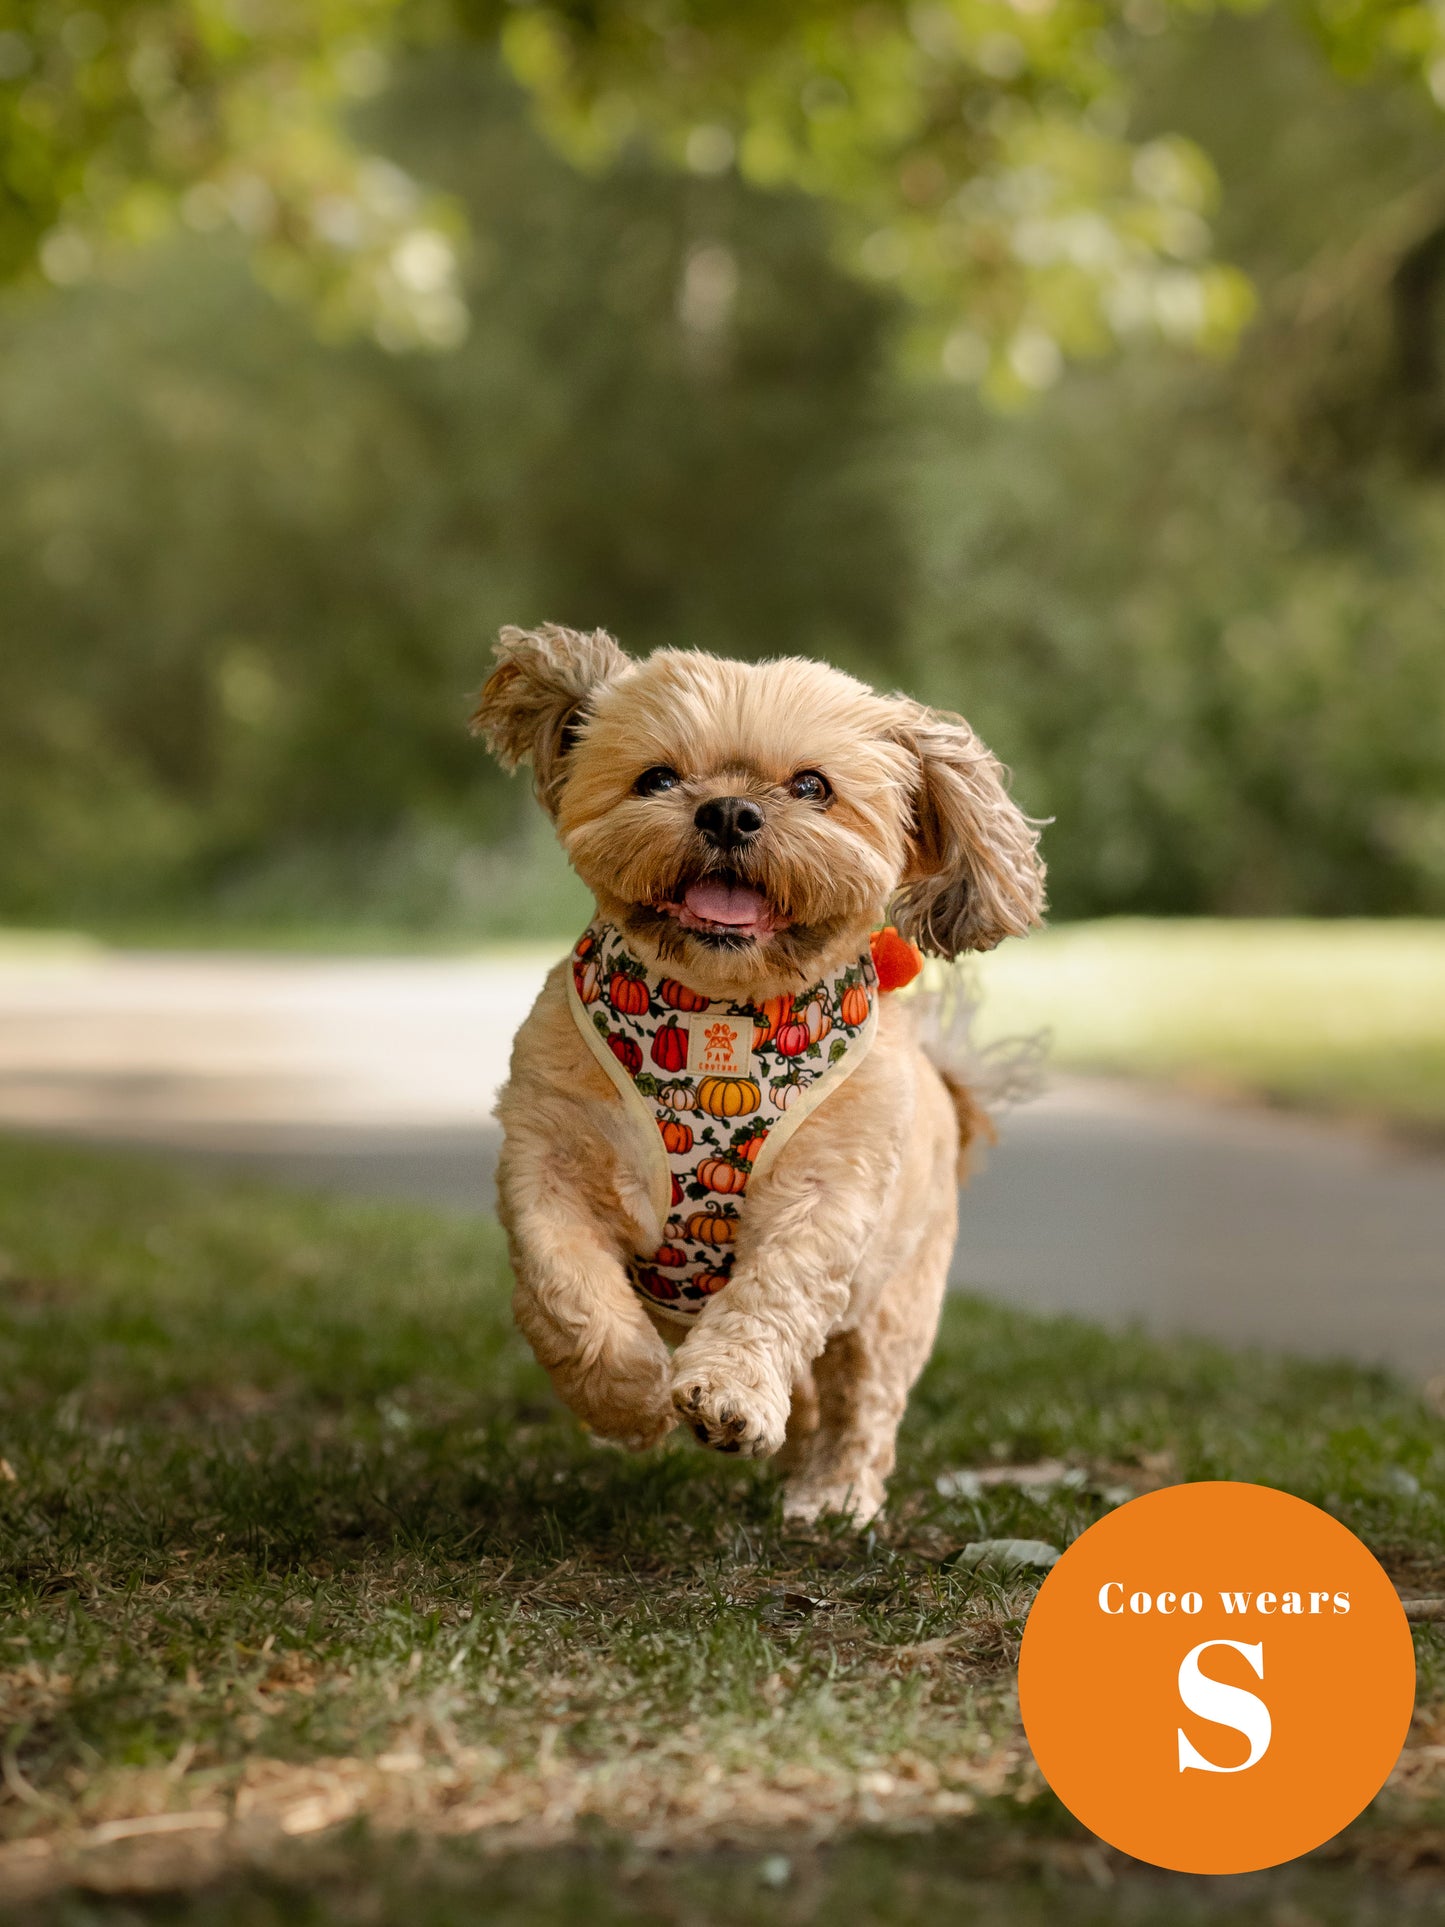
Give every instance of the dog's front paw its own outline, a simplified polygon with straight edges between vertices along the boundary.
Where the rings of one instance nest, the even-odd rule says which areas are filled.
[[[660,1442],[677,1424],[677,1415],[669,1402],[626,1414],[620,1421],[616,1420],[605,1430],[598,1426],[591,1427],[593,1437],[599,1443],[635,1452],[647,1451]]]
[[[762,1458],[777,1452],[784,1442],[790,1402],[788,1388],[773,1371],[737,1361],[726,1364],[687,1360],[685,1346],[676,1361],[671,1399],[677,1412],[701,1443],[722,1452]]]
[[[633,1451],[645,1451],[660,1441],[678,1422],[671,1400],[671,1357],[661,1339],[648,1332],[639,1344],[614,1342],[582,1360],[569,1356],[547,1364],[556,1391],[597,1438]]]
[[[645,1451],[659,1443],[678,1421],[669,1396],[668,1362],[664,1357],[659,1374],[649,1377],[641,1371],[615,1377],[594,1370],[586,1375],[582,1385],[574,1379],[563,1394],[594,1436],[632,1451]]]

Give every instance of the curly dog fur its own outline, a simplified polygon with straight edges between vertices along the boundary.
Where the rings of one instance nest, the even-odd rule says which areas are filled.
[[[962,718],[877,692],[822,664],[793,658],[751,664],[669,649],[635,662],[603,632],[504,629],[473,722],[508,769],[528,761],[568,859],[637,955],[706,996],[750,1004],[804,987],[858,955],[887,913],[926,953],[949,958],[1026,933],[1043,911],[1043,875],[1035,829],[1008,796],[1003,769]],[[951,1089],[920,1046],[907,1000],[882,998],[877,1041],[857,1070],[804,1121],[751,1197],[731,1281],[705,1308],[675,1350],[630,1286],[625,1258],[660,1241],[641,1129],[584,1043],[567,1005],[565,964],[557,965],[520,1033],[498,1111],[506,1137],[497,1181],[516,1274],[515,1316],[562,1399],[598,1434],[641,1450],[683,1420],[710,1445],[783,1461],[787,1516],[805,1521],[833,1511],[864,1522],[881,1507],[906,1399],[932,1348],[956,1227],[956,1166],[977,1115],[966,1089]],[[688,907],[698,884],[725,869],[727,889],[758,911],[746,928],[718,927]],[[698,809],[717,798],[745,799],[757,830],[721,852],[697,824]]]

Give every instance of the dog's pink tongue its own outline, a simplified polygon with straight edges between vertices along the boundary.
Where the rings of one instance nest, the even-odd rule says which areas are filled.
[[[715,923],[747,929],[762,924],[767,920],[767,902],[761,892],[748,886],[731,884],[716,878],[706,878],[689,885],[685,895],[686,908],[695,916]]]

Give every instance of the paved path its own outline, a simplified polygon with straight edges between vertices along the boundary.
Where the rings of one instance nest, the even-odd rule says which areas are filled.
[[[513,1034],[539,985],[543,960],[308,960],[74,953],[70,957],[0,962],[0,1127],[151,1146],[255,1166],[294,1181],[473,1209],[487,1205],[497,1136],[488,1116]],[[986,1169],[966,1191],[955,1280],[1009,1302],[1310,1353],[1391,1363],[1417,1379],[1445,1370],[1445,1161],[1350,1132],[1123,1086],[1061,1079],[1041,1100],[1012,1115]]]

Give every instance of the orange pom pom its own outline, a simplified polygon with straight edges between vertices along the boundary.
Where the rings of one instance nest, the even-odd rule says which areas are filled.
[[[887,926],[871,934],[870,945],[873,962],[878,975],[879,989],[885,992],[901,988],[914,980],[923,968],[923,957],[918,948],[899,934],[895,927]]]

